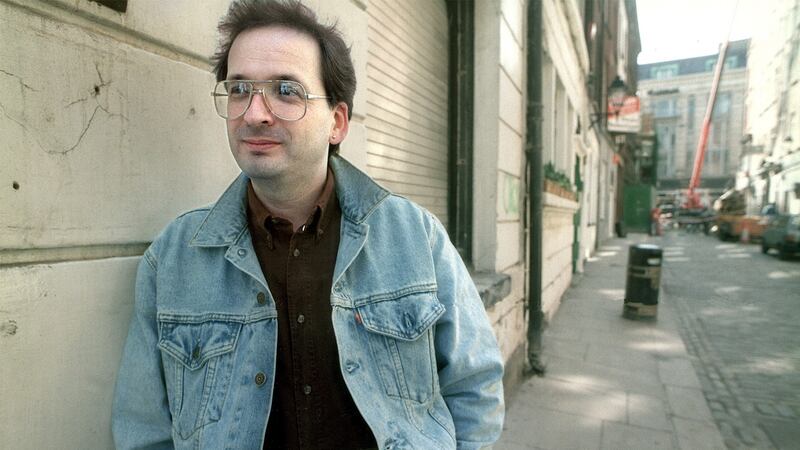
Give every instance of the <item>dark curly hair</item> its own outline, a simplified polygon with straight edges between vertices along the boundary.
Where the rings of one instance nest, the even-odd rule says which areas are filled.
[[[321,73],[326,95],[331,97],[328,101],[331,108],[340,102],[347,103],[349,120],[352,116],[354,95],[356,88],[356,78],[349,47],[345,43],[343,37],[336,24],[328,25],[321,24],[312,10],[297,0],[236,0],[230,6],[227,13],[218,24],[220,36],[219,47],[211,59],[217,82],[227,78],[229,52],[236,37],[244,31],[254,28],[272,26],[282,26],[305,33],[315,39],[319,45],[321,57]],[[338,152],[338,144],[329,146],[332,153]]]

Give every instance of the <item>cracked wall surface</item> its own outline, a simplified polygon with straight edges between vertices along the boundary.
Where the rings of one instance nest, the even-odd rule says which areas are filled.
[[[14,214],[0,214],[0,248],[15,249],[146,242],[172,217],[193,206],[211,202],[238,171],[227,147],[223,122],[216,117],[209,95],[214,79],[208,72],[69,25],[0,3],[0,72],[0,150],[5,164],[0,165],[0,202]],[[12,180],[20,188],[10,189]]]
[[[215,115],[209,94],[214,79],[204,65],[187,63],[186,53],[210,53],[217,13],[224,1],[204,12],[209,29],[168,45],[185,47],[181,53],[153,41],[168,38],[170,32],[161,31],[140,39],[126,30],[114,31],[91,16],[97,7],[84,0],[70,2],[69,9],[57,2],[0,0],[0,381],[0,448],[30,449],[49,448],[111,449],[110,406],[121,350],[131,315],[135,272],[142,249],[172,217],[188,209],[211,202],[238,173],[225,139],[224,122]],[[185,11],[191,2],[180,0],[163,9],[151,2],[149,15],[154,17],[178,6]],[[147,30],[141,22],[148,19],[140,10],[126,27]],[[187,20],[174,15],[157,20]]]
[[[140,0],[129,2],[128,13],[119,14],[88,0],[0,0],[0,400],[0,449],[41,449],[46,448],[113,449],[110,428],[111,400],[121,352],[131,316],[135,273],[142,251],[161,229],[179,213],[214,201],[239,172],[228,147],[224,122],[216,115],[210,94],[215,80],[209,71],[208,57],[214,50],[216,24],[230,0],[204,0],[202,9],[192,0]],[[364,81],[367,55],[365,5],[353,0],[316,0],[306,2],[323,16],[336,19],[352,39],[357,76]],[[366,164],[365,95],[357,92],[350,134],[341,152],[364,169]]]

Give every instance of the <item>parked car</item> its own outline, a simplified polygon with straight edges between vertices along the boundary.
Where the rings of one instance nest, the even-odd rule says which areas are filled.
[[[777,249],[780,259],[787,259],[794,254],[800,253],[800,215],[778,215],[771,219],[763,233],[761,247],[763,253],[767,253],[771,248]]]

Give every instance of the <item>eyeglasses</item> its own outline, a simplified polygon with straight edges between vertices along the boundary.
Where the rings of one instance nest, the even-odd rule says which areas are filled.
[[[211,94],[214,99],[217,114],[225,119],[236,119],[245,114],[251,105],[254,94],[260,93],[271,113],[282,120],[289,121],[301,120],[307,112],[307,100],[328,99],[332,97],[322,95],[308,94],[300,83],[289,80],[225,80],[217,83],[214,90]]]

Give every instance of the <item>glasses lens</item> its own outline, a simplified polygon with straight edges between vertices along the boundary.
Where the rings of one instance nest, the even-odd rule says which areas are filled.
[[[250,102],[250,97],[252,93],[253,89],[252,83],[236,80],[230,80],[217,83],[214,93],[215,108],[218,114],[224,118],[236,118],[244,114]]]
[[[226,119],[234,119],[243,115],[251,105],[251,100],[254,93],[263,93],[263,98],[272,114],[283,120],[292,121],[301,119],[305,115],[307,106],[305,90],[302,85],[294,81],[282,80],[256,82],[237,80],[228,80],[217,83],[213,95],[217,114]]]
[[[271,82],[264,87],[264,92],[269,106],[273,114],[284,120],[298,120],[303,117],[306,111],[306,94],[302,85],[294,81],[282,80],[277,80]]]

